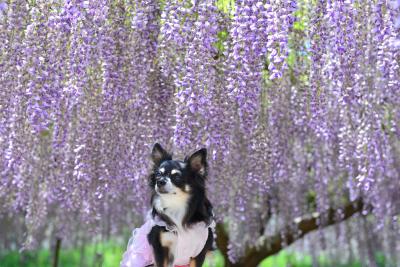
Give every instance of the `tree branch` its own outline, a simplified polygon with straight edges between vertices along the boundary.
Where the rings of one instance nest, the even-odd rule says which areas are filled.
[[[224,228],[224,226],[222,223],[218,223],[216,226],[216,230],[217,238],[216,240],[217,246],[220,251],[224,257],[225,261],[225,266],[229,266],[228,263],[228,248],[229,238],[227,233]]]
[[[339,209],[330,208],[326,212],[305,218],[297,222],[294,222],[295,227],[286,226],[286,228],[279,232],[274,236],[266,238],[261,245],[248,248],[244,257],[240,259],[238,263],[228,263],[227,251],[227,247],[229,240],[229,238],[225,230],[222,225],[217,225],[217,244],[225,258],[226,264],[225,266],[238,267],[243,266],[250,267],[257,266],[263,259],[276,253],[283,249],[286,246],[291,244],[297,240],[300,239],[307,234],[321,227],[317,222],[323,218],[324,222],[322,228],[346,220],[356,213],[362,211],[364,205],[361,199],[357,200],[349,203],[342,208],[342,214],[341,218],[337,218],[337,213]]]

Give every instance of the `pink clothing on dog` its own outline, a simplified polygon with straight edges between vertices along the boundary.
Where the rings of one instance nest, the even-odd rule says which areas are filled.
[[[189,266],[190,258],[194,258],[201,252],[205,245],[208,237],[208,229],[214,226],[214,221],[210,226],[203,222],[196,223],[187,229],[181,229],[174,227],[172,228],[166,225],[166,223],[157,217],[153,218],[149,215],[144,225],[133,230],[132,235],[128,243],[127,249],[123,256],[120,267],[143,267],[154,264],[154,257],[152,248],[147,239],[147,236],[154,225],[167,227],[168,231],[177,233],[177,240],[174,263],[175,267],[182,267]]]

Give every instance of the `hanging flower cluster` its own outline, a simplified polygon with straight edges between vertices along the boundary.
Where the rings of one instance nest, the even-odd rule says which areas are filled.
[[[400,76],[399,60],[400,6],[398,1],[340,1],[238,0],[229,8],[220,10],[221,1],[207,0],[84,1],[80,0],[32,1],[8,0],[0,2],[0,213],[24,213],[30,244],[49,222],[59,235],[69,233],[78,224],[91,230],[116,233],[139,218],[148,208],[147,175],[151,145],[160,142],[180,157],[204,145],[209,150],[210,176],[208,187],[219,221],[226,220],[230,237],[230,257],[237,260],[263,231],[266,223],[275,220],[290,223],[297,217],[339,206],[346,200],[362,199],[376,219],[374,227],[390,240],[399,238],[400,182]],[[360,252],[365,247],[359,239]]]

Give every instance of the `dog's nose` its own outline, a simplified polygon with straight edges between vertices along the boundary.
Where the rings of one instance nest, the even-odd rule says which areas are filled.
[[[156,184],[157,182],[157,186],[159,186],[160,187],[165,185],[166,184],[166,180],[162,179],[161,180],[157,180]]]

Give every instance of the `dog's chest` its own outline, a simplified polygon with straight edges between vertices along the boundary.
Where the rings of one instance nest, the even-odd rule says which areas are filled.
[[[204,247],[208,237],[208,227],[203,223],[199,223],[195,225],[188,229],[183,229],[175,231],[169,231],[161,233],[160,240],[162,245],[169,248],[174,256],[174,264],[179,265],[184,265],[189,262],[190,258],[195,257],[201,252]]]
[[[159,196],[155,199],[154,203],[154,207],[155,207],[157,211],[168,216],[173,222],[177,227],[181,228],[183,219],[187,211],[187,200],[188,200],[186,196],[177,194],[178,195],[173,195]]]

